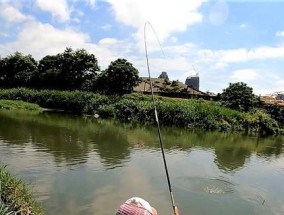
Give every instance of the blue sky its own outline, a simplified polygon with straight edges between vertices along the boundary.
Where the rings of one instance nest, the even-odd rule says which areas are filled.
[[[139,70],[140,76],[147,76],[143,36],[144,22],[149,21],[153,25],[162,45],[165,55],[164,57],[150,28],[147,28],[147,36],[152,76],[156,77],[163,71],[167,71],[171,80],[179,80],[184,82],[187,76],[198,73],[200,77],[200,88],[204,91],[220,92],[231,83],[242,81],[253,87],[255,93],[262,95],[284,90],[284,1],[246,1],[242,0],[236,1],[164,0],[26,0],[0,0],[0,56],[4,57],[17,51],[32,55],[38,60],[47,55],[63,52],[66,47],[83,48],[97,56],[101,69],[106,68],[110,62],[119,58],[125,58],[129,61]]]

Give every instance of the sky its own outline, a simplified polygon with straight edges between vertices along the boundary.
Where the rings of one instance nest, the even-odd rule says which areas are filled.
[[[185,82],[187,77],[198,73],[200,80],[200,90],[220,93],[231,83],[244,82],[253,89],[255,94],[264,95],[284,90],[284,1],[269,0],[234,0],[222,0],[216,1],[208,0],[85,0],[0,0],[0,56],[4,57],[17,51],[27,54],[31,54],[37,61],[45,56],[61,53],[68,47],[75,49],[85,49],[96,56],[101,70],[107,68],[110,63],[118,58],[125,58],[137,68],[141,77],[147,76],[147,68],[144,43],[144,26],[147,21],[152,25],[146,25],[146,41],[149,54],[149,64],[152,77],[158,77],[162,71],[166,71],[170,79]]]

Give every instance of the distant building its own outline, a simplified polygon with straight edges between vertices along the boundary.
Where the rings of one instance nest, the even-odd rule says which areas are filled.
[[[186,78],[185,84],[190,87],[194,87],[192,88],[199,90],[199,77],[197,73],[195,76],[190,76]]]
[[[277,101],[278,100],[284,101],[284,92],[282,93],[278,93],[276,97]]]
[[[165,81],[169,81],[169,76],[168,78],[167,72],[162,72],[159,76],[158,78],[164,79]]]
[[[271,96],[261,96],[260,99],[262,102],[269,104],[276,104],[277,102],[276,98],[275,98]]]

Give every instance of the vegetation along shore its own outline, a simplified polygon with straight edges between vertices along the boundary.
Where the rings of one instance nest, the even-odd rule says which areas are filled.
[[[7,100],[19,100],[36,104],[44,108],[58,109],[78,114],[88,114],[103,118],[113,118],[125,122],[136,122],[150,124],[154,124],[153,109],[151,97],[143,94],[134,94],[133,89],[141,81],[138,70],[129,62],[125,59],[118,59],[114,61],[104,70],[100,70],[96,56],[83,49],[74,50],[66,47],[65,52],[46,56],[37,62],[31,55],[27,55],[17,52],[4,58],[0,58],[0,99]],[[253,89],[242,82],[232,83],[212,100],[196,99],[183,99],[178,97],[184,92],[177,92],[175,85],[176,81],[165,80],[165,89],[170,90],[173,98],[163,97],[157,97],[157,106],[161,124],[165,126],[174,126],[189,129],[196,129],[230,131],[240,131],[249,133],[272,134],[283,134],[284,122],[284,107],[271,104],[261,103],[260,98],[253,94]],[[7,104],[0,106],[7,109]],[[13,103],[13,107],[18,106]]]
[[[39,105],[26,102],[22,101],[4,100],[0,100],[0,109],[14,110],[18,110],[29,111],[41,112],[42,110]]]
[[[279,134],[283,133],[283,125],[281,121],[277,121],[277,117],[272,118],[270,114],[264,109],[255,109],[247,112],[236,110],[223,106],[221,102],[192,99],[169,98],[157,96],[157,107],[161,124],[165,126],[174,126],[192,130],[197,129],[227,131],[237,131],[253,133],[259,132],[262,134]],[[10,100],[20,100],[37,104],[44,108],[58,109],[77,114],[87,114],[103,118],[113,118],[123,122],[130,122],[148,124],[154,124],[153,109],[151,97],[147,95],[139,94],[127,94],[122,96],[112,95],[103,95],[89,92],[75,91],[41,90],[36,90],[20,88],[21,89],[4,89],[0,90],[0,98]]]
[[[31,191],[29,187],[26,183],[19,179],[18,179],[7,170],[6,167],[0,164],[0,215],[42,215],[43,211],[40,205],[35,201]]]
[[[76,114],[88,114],[95,118],[110,118],[125,122],[145,124],[155,124],[154,113],[151,96],[140,93],[133,93],[133,89],[141,82],[137,69],[125,59],[118,59],[112,62],[105,70],[100,70],[95,54],[90,54],[84,49],[73,50],[72,48],[66,48],[65,52],[54,55],[48,55],[37,61],[30,55],[25,55],[18,52],[0,59],[0,109],[17,110],[40,112],[45,108],[61,110]],[[187,89],[179,90],[178,81],[165,80],[162,84],[162,89],[171,94],[171,98],[163,96],[156,96],[156,103],[161,125],[178,127],[190,130],[200,129],[205,130],[215,130],[225,132],[240,132],[264,135],[284,135],[284,107],[273,104],[262,103],[259,98],[253,94],[253,89],[242,82],[232,83],[213,99],[209,97],[200,98],[180,97]],[[15,214],[27,215],[32,214],[39,215],[43,213],[40,207],[35,202],[27,185],[20,180],[14,178],[12,174],[8,172],[4,166],[0,166],[0,215]]]

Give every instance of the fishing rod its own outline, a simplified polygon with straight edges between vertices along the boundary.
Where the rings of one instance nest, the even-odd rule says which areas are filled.
[[[177,207],[176,207],[174,198],[171,185],[166,159],[164,149],[164,144],[162,140],[160,126],[158,116],[155,99],[154,96],[150,70],[149,62],[147,45],[146,30],[147,26],[151,27],[152,30],[155,35],[158,42],[163,55],[165,59],[165,55],[158,37],[153,27],[150,22],[146,22],[144,26],[144,37],[145,51],[146,57],[147,67],[149,78],[151,92],[153,105],[154,109],[155,119],[157,127],[158,132],[158,136],[161,150],[163,158],[164,168],[165,168],[168,185],[169,190],[173,209],[175,215],[177,215]]]

